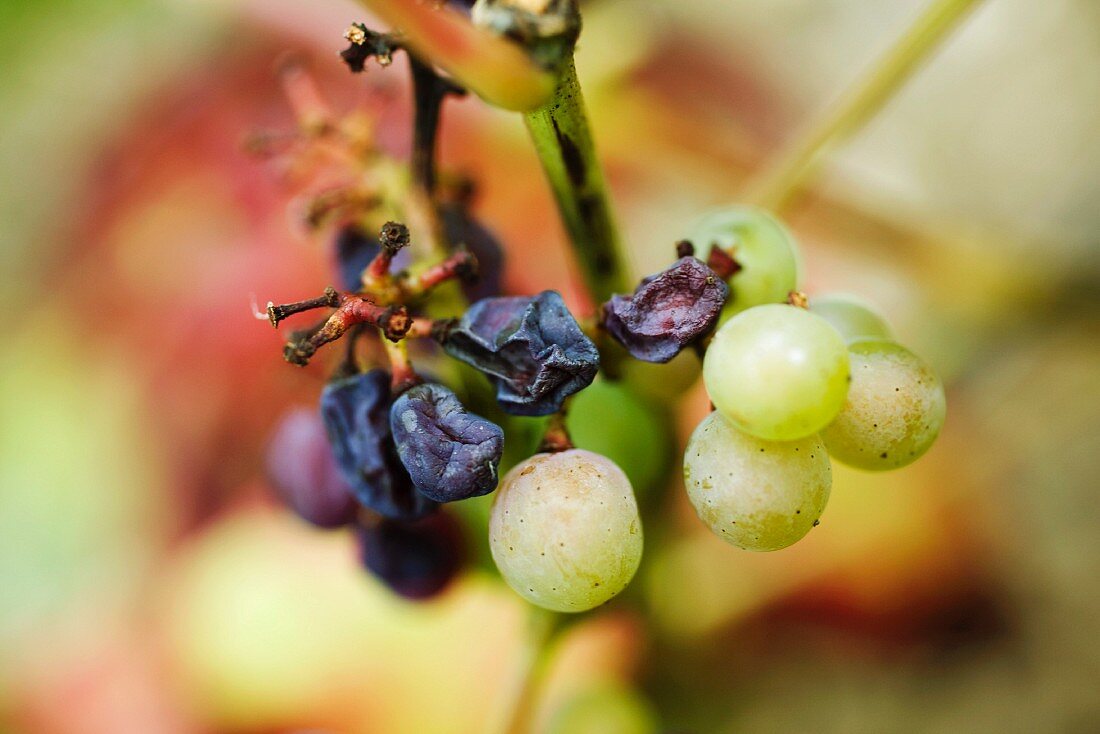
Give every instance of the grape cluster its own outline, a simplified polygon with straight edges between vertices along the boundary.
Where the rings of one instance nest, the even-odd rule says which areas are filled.
[[[329,228],[340,291],[330,285],[320,297],[266,308],[273,327],[302,312],[328,310],[319,324],[290,333],[283,350],[287,362],[306,367],[322,354],[334,354],[317,410],[294,409],[277,428],[267,453],[271,482],[289,508],[316,527],[353,527],[365,568],[402,597],[421,600],[439,593],[461,570],[464,548],[461,522],[442,507],[497,492],[488,513],[488,548],[502,577],[522,598],[553,611],[581,612],[607,603],[628,585],[640,564],[643,544],[641,512],[665,479],[673,444],[667,414],[652,402],[672,402],[701,373],[714,410],[694,431],[686,447],[683,470],[688,499],[708,528],[735,546],[763,552],[788,547],[817,525],[830,495],[831,457],[865,470],[897,468],[913,461],[930,447],[944,421],[944,391],[934,372],[895,340],[884,319],[858,300],[835,295],[808,300],[799,292],[800,260],[793,237],[775,217],[752,207],[730,207],[704,216],[677,246],[673,263],[578,320],[554,289],[527,296],[504,292],[502,248],[471,211],[469,184],[435,172],[432,147],[441,104],[460,88],[412,54],[410,61],[416,105],[412,161],[406,168],[363,141],[360,124],[328,114],[315,89],[292,89],[291,99],[311,101],[299,114],[303,140],[291,150],[308,161],[313,142],[349,169],[319,179],[352,181],[345,190],[307,192],[309,227]],[[357,24],[347,29],[343,60],[358,73],[372,57],[387,67],[404,40]],[[459,380],[424,380],[412,359],[431,361],[430,371]],[[418,232],[389,219],[394,211],[411,212]],[[507,441],[513,467],[500,479]],[[541,445],[522,440],[543,427]],[[322,350],[341,339],[344,350]]]
[[[793,238],[772,216],[749,207],[708,214],[696,227],[695,236],[737,262],[730,278],[731,296],[724,309],[722,323],[707,348],[703,366],[704,382],[715,411],[696,428],[685,451],[684,474],[688,495],[699,516],[718,536],[743,549],[763,551],[788,547],[817,525],[829,496],[831,482],[830,457],[861,469],[894,469],[912,463],[930,447],[945,420],[943,384],[914,354],[892,341],[892,332],[882,317],[855,299],[833,295],[807,301],[797,290],[798,258]]]

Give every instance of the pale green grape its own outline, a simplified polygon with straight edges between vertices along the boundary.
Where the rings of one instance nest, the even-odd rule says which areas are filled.
[[[849,344],[863,339],[886,340],[894,340],[893,332],[884,318],[870,305],[855,297],[845,294],[829,294],[810,299],[809,310],[823,318],[839,331],[843,339]]]
[[[730,253],[742,269],[729,279],[730,294],[722,313],[722,321],[750,307],[763,304],[783,302],[790,291],[797,288],[800,276],[799,256],[794,238],[780,222],[767,212],[750,206],[733,206],[714,211],[704,216],[694,225],[688,238],[696,247],[700,258],[705,260],[712,245],[716,244]]]
[[[517,465],[501,480],[490,516],[489,535],[491,553],[504,579],[519,594],[534,604],[556,611],[579,612],[601,605],[624,589],[639,566],[642,550],[642,528],[631,484],[620,468],[607,458],[585,450],[575,449],[555,454],[538,454]]]
[[[668,363],[651,363],[628,357],[624,358],[620,366],[622,380],[628,383],[640,396],[658,403],[678,402],[691,387],[701,375],[701,360],[693,349],[684,349]]]
[[[659,729],[653,712],[647,702],[636,693],[619,685],[608,683],[573,696],[554,712],[546,729],[546,734],[656,734]]]
[[[738,314],[718,330],[706,353],[703,372],[706,389],[715,407],[738,429],[767,440],[791,440],[814,434],[830,423],[844,405],[848,385],[849,365],[847,349],[838,332],[823,319],[803,309],[783,304],[774,304],[756,307]]]
[[[861,341],[850,346],[852,380],[845,407],[821,435],[833,457],[854,467],[873,470],[884,470],[902,467],[914,461],[927,451],[938,435],[945,421],[946,403],[942,382],[929,366],[904,347],[890,341]]]
[[[699,424],[690,439],[685,453],[684,474],[687,494],[699,517],[717,535],[731,544],[747,550],[770,551],[787,547],[804,537],[819,519],[829,498],[831,483],[831,466],[825,446],[816,435],[789,442],[765,441],[738,431],[717,412],[713,412]]]
[[[636,395],[631,388],[621,382],[610,382],[598,377],[591,385],[572,398],[566,422],[569,433],[576,446],[607,457],[624,470],[643,505],[645,497],[652,496],[658,484],[667,478],[673,457],[671,451],[676,439],[672,434],[672,423],[661,412]]]

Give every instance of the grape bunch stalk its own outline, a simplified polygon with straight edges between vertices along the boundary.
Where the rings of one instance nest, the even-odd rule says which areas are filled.
[[[315,298],[268,306],[264,317],[276,328],[299,314],[325,312],[318,322],[287,334],[285,361],[302,367],[326,357],[327,380],[315,408],[289,410],[271,440],[267,467],[273,484],[292,511],[319,528],[351,528],[359,540],[364,567],[397,594],[419,600],[441,592],[462,568],[471,521],[462,504],[496,492],[482,530],[500,577],[526,601],[553,612],[583,612],[601,606],[626,589],[642,561],[646,485],[667,483],[660,465],[643,467],[644,455],[660,457],[672,442],[635,375],[659,369],[655,382],[674,383],[686,359],[688,382],[701,374],[714,410],[694,429],[682,458],[685,493],[700,518],[717,536],[744,550],[774,551],[794,544],[819,524],[831,491],[831,459],[868,471],[905,467],[929,449],[945,421],[944,388],[930,367],[898,343],[882,315],[852,295],[804,295],[799,252],[794,237],[775,215],[753,204],[731,205],[701,216],[670,249],[670,266],[631,285],[571,58],[581,19],[572,0],[486,0],[425,4],[370,0],[375,15],[401,28],[388,34],[352,23],[340,58],[354,74],[390,65],[400,51],[407,57],[413,88],[413,149],[409,162],[397,160],[375,146],[370,115],[334,113],[304,70],[290,66],[282,79],[299,125],[292,135],[257,136],[255,149],[303,189],[305,223],[331,240],[335,282]],[[504,292],[504,250],[472,212],[473,183],[454,172],[436,170],[436,140],[445,101],[470,90],[492,104],[522,111],[593,304],[593,312],[574,315],[556,290],[527,295]],[[778,203],[803,175],[827,137],[785,166],[756,201]],[[624,453],[607,434],[619,413],[643,449]],[[865,108],[881,101],[881,84],[850,103]],[[925,51],[947,30],[939,26],[915,48]]]

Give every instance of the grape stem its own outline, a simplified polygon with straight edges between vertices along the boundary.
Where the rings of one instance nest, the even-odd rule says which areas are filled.
[[[808,177],[815,170],[826,153],[859,130],[905,83],[981,0],[932,0],[920,15],[886,52],[859,77],[799,135],[779,152],[772,163],[747,183],[745,200],[772,211],[778,211],[786,205]]]
[[[564,226],[593,304],[603,303],[613,294],[629,291],[628,275],[618,230],[616,226],[602,168],[596,156],[594,144],[573,59],[570,55],[562,64],[552,99],[545,105],[524,115],[525,122],[541,164],[555,198]]]
[[[563,622],[562,615],[531,605],[529,613],[526,632],[521,649],[499,709],[487,731],[497,734],[529,734],[532,714],[540,685],[549,662],[552,643]]]
[[[538,453],[558,453],[575,448],[568,431],[565,420],[566,413],[564,406],[563,409],[551,415],[538,449]]]

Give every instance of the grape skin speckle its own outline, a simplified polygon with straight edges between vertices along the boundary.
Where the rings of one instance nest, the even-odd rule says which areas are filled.
[[[642,544],[641,522],[629,481],[620,469],[606,457],[583,450],[575,449],[559,453],[538,455],[511,470],[500,483],[490,516],[490,551],[504,578],[515,591],[535,604],[557,611],[580,612],[601,605],[624,589],[640,563]]]

